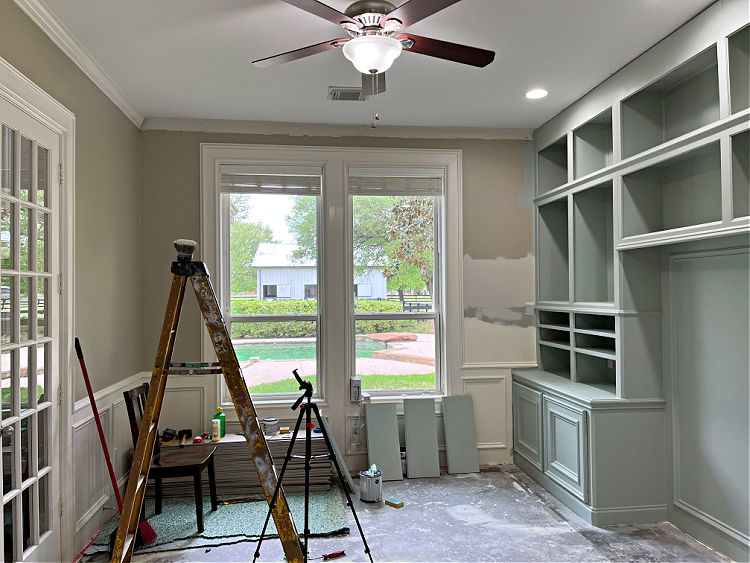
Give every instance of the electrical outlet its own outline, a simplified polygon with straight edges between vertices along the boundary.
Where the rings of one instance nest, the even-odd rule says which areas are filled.
[[[366,452],[366,428],[364,418],[352,417],[347,419],[347,433],[346,454],[358,454]]]

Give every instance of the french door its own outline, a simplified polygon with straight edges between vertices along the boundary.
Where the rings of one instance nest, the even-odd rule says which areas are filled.
[[[0,327],[2,412],[0,416],[2,492],[2,529],[0,545],[5,561],[51,561],[60,559],[59,466],[59,414],[58,409],[59,361],[59,306],[56,280],[59,270],[59,189],[58,176],[60,136],[6,100],[0,98],[0,138],[1,266]]]

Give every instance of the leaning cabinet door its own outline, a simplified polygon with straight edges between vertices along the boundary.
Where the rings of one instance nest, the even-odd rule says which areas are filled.
[[[582,501],[588,502],[588,431],[587,427],[588,413],[583,409],[545,394],[543,403],[544,419],[544,470],[545,474]]]
[[[539,392],[514,382],[513,390],[514,453],[522,456],[541,471],[542,467],[542,394]]]

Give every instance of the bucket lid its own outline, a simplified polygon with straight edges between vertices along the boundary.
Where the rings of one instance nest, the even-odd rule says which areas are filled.
[[[265,422],[277,422],[279,418],[275,417],[267,417],[262,419]]]

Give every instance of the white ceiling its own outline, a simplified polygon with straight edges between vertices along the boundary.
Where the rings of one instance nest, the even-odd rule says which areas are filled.
[[[497,58],[487,68],[479,69],[404,51],[387,74],[387,92],[363,102],[335,102],[326,100],[328,85],[359,86],[360,76],[338,49],[268,69],[254,68],[249,61],[344,35],[340,28],[279,0],[43,0],[45,5],[120,88],[135,108],[144,116],[362,125],[370,122],[374,110],[380,113],[382,125],[502,128],[535,128],[709,5],[714,0],[464,0],[408,28],[413,33],[494,50]],[[551,91],[547,99],[531,102],[524,98],[525,91],[538,85]],[[349,0],[323,0],[343,12]]]

